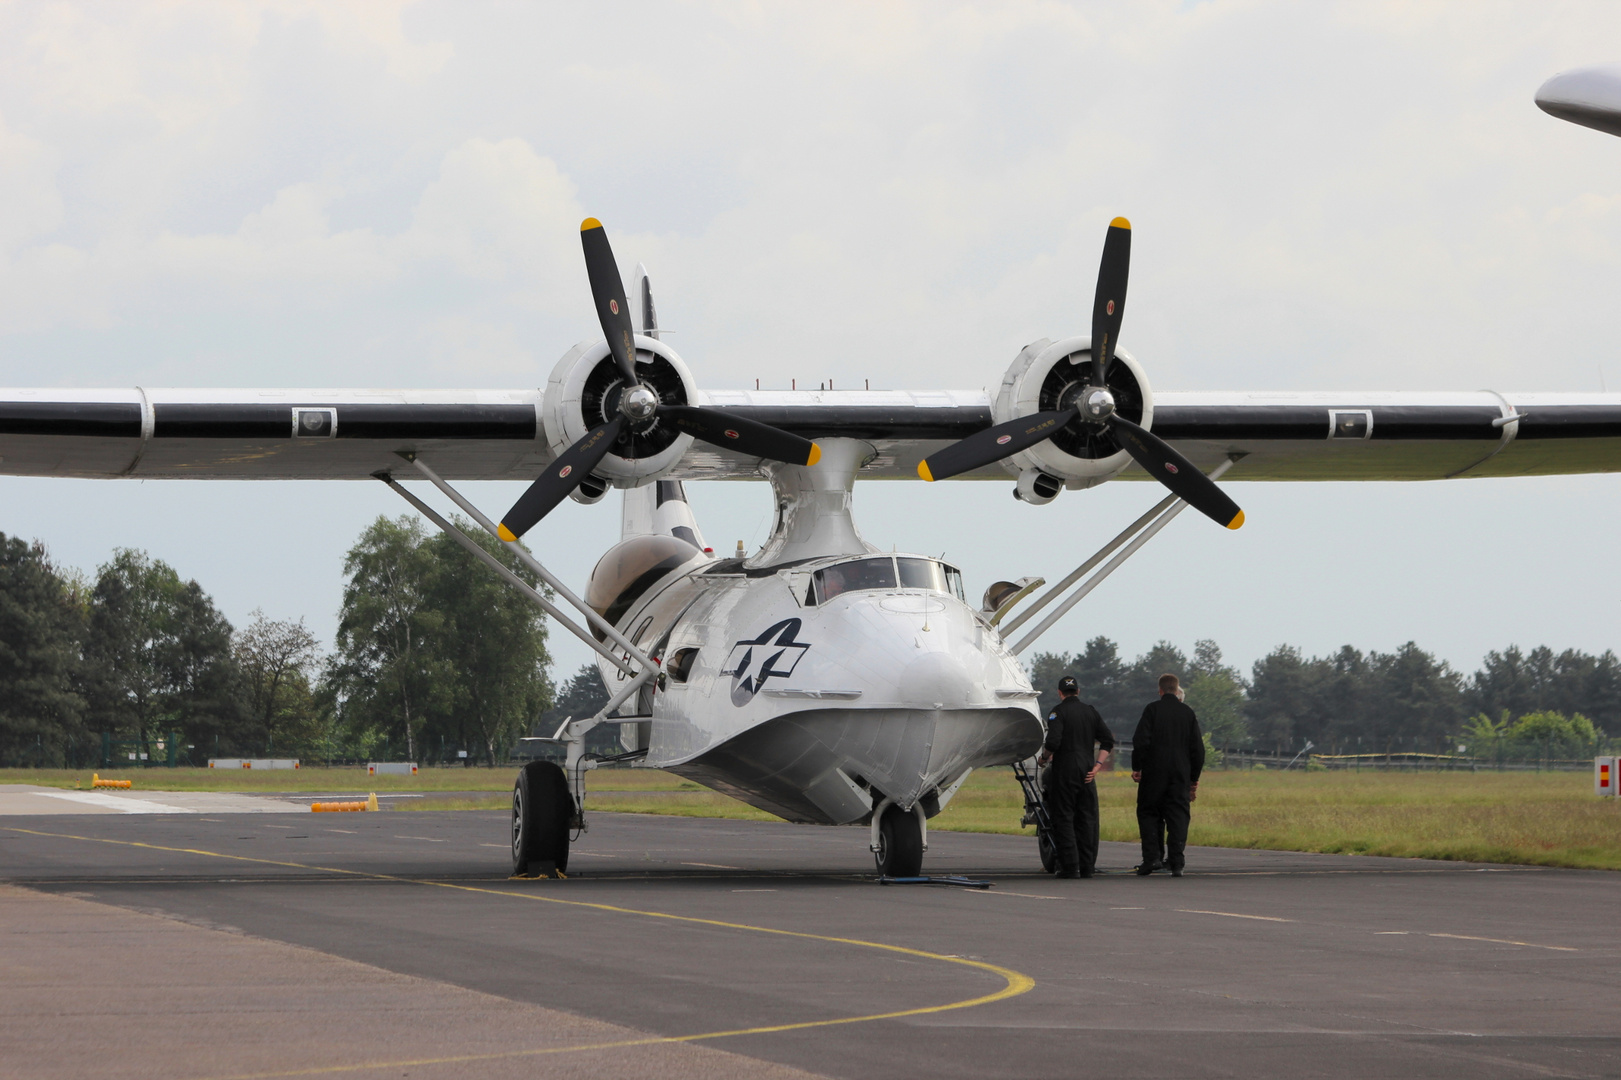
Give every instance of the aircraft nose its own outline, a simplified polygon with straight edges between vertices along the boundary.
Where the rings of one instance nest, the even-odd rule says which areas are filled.
[[[961,657],[951,652],[930,652],[917,657],[903,668],[897,683],[900,699],[932,704],[936,708],[962,707],[969,704],[975,684]]]

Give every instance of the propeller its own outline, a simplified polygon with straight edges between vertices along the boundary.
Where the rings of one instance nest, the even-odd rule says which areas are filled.
[[[1092,362],[1089,383],[1075,404],[1065,409],[1035,413],[983,430],[944,448],[918,464],[919,476],[928,481],[944,479],[1000,461],[1035,445],[1076,421],[1109,430],[1119,445],[1151,476],[1193,507],[1229,529],[1238,529],[1244,522],[1243,512],[1215,483],[1165,441],[1116,412],[1115,398],[1107,386],[1107,373],[1114,356],[1123,315],[1129,271],[1131,226],[1124,217],[1113,219],[1107,232],[1097,281],[1092,324]]]
[[[594,303],[613,360],[625,382],[618,400],[618,415],[594,428],[561,455],[526,490],[500,522],[497,532],[501,539],[514,542],[572,493],[607,455],[629,425],[643,424],[658,417],[698,439],[749,456],[806,466],[815,465],[822,453],[815,442],[778,428],[717,409],[680,404],[667,404],[636,375],[634,333],[621,278],[604,228],[596,218],[587,218],[581,225],[582,246]],[[651,335],[656,328],[650,288],[644,275],[639,275],[644,321]]]

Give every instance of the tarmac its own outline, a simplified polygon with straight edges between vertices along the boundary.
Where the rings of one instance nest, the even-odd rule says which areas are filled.
[[[1225,849],[1191,849],[1188,877],[1134,877],[1132,846],[1104,844],[1099,878],[1061,882],[1039,873],[1033,838],[932,832],[924,872],[990,880],[992,889],[876,883],[864,830],[598,813],[572,851],[568,880],[508,880],[507,816],[479,810],[360,813],[130,812],[41,797],[66,813],[0,816],[0,1077],[503,1076],[1162,1077],[1621,1077],[1621,877],[1611,873]]]

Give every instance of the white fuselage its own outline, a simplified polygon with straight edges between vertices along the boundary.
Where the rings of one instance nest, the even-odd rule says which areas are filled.
[[[926,556],[876,552],[858,538],[839,491],[849,480],[837,462],[827,471],[799,467],[789,483],[774,475],[781,508],[769,567],[738,559],[717,562],[693,548],[694,559],[648,585],[615,622],[620,631],[661,662],[664,672],[652,687],[626,703],[620,714],[648,718],[623,730],[628,748],[647,751],[645,765],[674,771],[791,820],[835,824],[863,821],[882,798],[933,814],[967,770],[1028,758],[1043,737],[1034,689],[986,615],[967,604],[956,570]],[[603,662],[609,693],[623,686],[625,675]],[[814,555],[806,547],[845,547]],[[794,544],[796,530],[808,543]]]

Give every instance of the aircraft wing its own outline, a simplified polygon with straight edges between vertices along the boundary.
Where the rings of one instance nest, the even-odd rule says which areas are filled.
[[[533,479],[553,458],[541,421],[539,390],[0,390],[0,475],[223,479],[359,479],[400,467],[399,451],[416,451],[448,480]],[[1548,475],[1621,471],[1621,394],[1353,392],[1157,392],[1151,429],[1197,464],[1208,468],[1230,453],[1244,454],[1228,480],[1412,480],[1467,476]],[[991,424],[990,397],[983,391],[712,391],[702,402],[812,438],[849,437],[870,441],[876,454],[862,477],[915,479],[918,460]],[[759,461],[698,444],[681,461],[671,479],[756,478]],[[958,478],[1009,480],[1009,473],[995,465]],[[1146,479],[1133,465],[1119,479]]]

